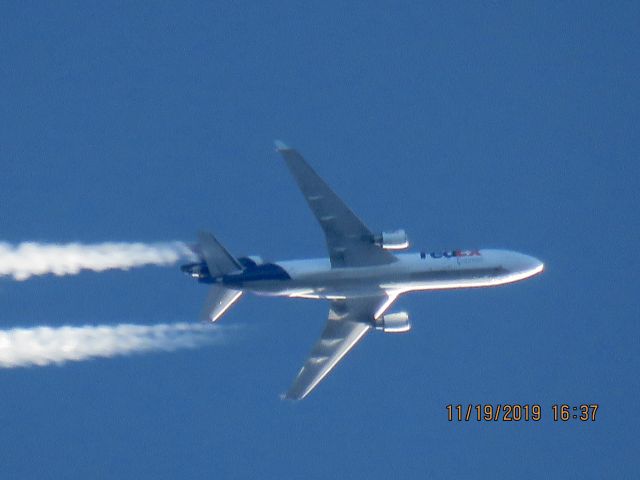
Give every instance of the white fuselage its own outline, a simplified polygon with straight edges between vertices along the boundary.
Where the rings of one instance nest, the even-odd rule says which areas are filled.
[[[460,250],[444,252],[426,252],[397,254],[398,261],[389,264],[363,267],[332,268],[328,258],[283,261],[275,263],[291,278],[283,279],[257,279],[242,282],[242,288],[257,294],[306,298],[338,299],[374,295],[384,291],[394,298],[400,294],[412,291],[496,286],[521,280],[540,273],[543,269],[543,263],[536,258],[512,251],[484,249],[480,250]]]

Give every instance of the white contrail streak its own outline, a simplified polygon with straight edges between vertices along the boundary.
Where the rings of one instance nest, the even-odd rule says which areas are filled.
[[[80,326],[17,328],[6,330],[0,330],[0,368],[8,368],[30,366],[45,366],[51,364],[60,364],[70,361],[80,361],[98,357],[109,357],[156,351],[170,351],[187,348],[195,348],[221,341],[220,326],[201,324],[175,323],[173,324],[139,325],[128,324],[93,326]]]
[[[112,269],[125,269],[148,265],[172,265],[182,258],[192,255],[191,251],[183,242],[174,242],[147,244],[143,243],[113,243],[87,244],[74,243],[66,244],[52,244],[28,242],[24,242],[17,245],[5,243],[0,243],[0,276],[11,276],[16,280],[24,280],[35,275],[53,274],[58,276],[76,274],[83,270],[89,270],[97,272]]]

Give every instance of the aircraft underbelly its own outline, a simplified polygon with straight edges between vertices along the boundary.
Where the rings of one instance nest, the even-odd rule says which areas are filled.
[[[384,290],[410,291],[415,290],[461,288],[488,285],[501,275],[500,269],[492,268],[481,268],[476,270],[463,269],[395,271],[381,269],[376,271],[361,269],[339,269],[293,275],[290,279],[249,282],[243,286],[247,289],[261,295],[286,296],[309,298],[334,298],[372,295]]]
[[[375,280],[368,282],[363,282],[358,279],[296,279],[261,282],[247,283],[244,287],[248,290],[260,295],[287,296],[317,298],[330,298],[350,296],[362,296],[380,291],[380,282]]]

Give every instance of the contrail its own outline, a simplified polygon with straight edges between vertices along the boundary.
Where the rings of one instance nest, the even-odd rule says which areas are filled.
[[[187,245],[181,242],[172,242],[148,244],[144,243],[118,243],[82,244],[78,243],[62,244],[53,244],[29,242],[24,242],[17,245],[5,243],[0,243],[0,276],[11,276],[16,280],[25,280],[35,275],[53,274],[58,276],[76,274],[83,270],[89,270],[97,272],[112,269],[120,269],[124,270],[134,267],[149,265],[172,265],[182,258],[194,255]]]
[[[74,327],[76,326],[19,328],[0,330],[0,368],[9,368],[31,366],[45,366],[51,364],[62,364],[68,361],[80,361],[100,357],[109,357],[156,351],[173,351],[177,349],[194,348],[222,341],[220,326],[214,325],[179,323],[171,324],[141,325],[128,324]]]

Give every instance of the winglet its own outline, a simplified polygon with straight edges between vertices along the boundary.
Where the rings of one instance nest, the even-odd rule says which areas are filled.
[[[276,151],[280,151],[291,150],[291,147],[290,147],[283,142],[279,140],[275,140],[274,142],[276,149]]]

